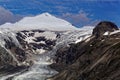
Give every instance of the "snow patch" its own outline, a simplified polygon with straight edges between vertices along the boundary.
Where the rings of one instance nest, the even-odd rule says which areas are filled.
[[[0,30],[0,34],[3,34],[2,30],[1,32]]]
[[[116,30],[116,31],[110,33],[110,35],[112,35],[120,32],[120,30]]]
[[[33,43],[34,41],[32,40],[36,38],[33,37],[29,37],[25,38],[25,42],[26,41],[29,43]]]
[[[108,31],[106,32],[102,35],[106,35],[104,36],[109,35],[109,33]]]
[[[56,38],[56,34],[54,32],[48,31],[46,31],[42,33],[36,32],[34,37],[38,37],[42,36],[46,38],[46,39],[55,40]]]
[[[87,42],[91,40],[91,38],[88,38],[84,41]]]
[[[42,49],[37,49],[36,52],[37,54],[41,54],[46,52],[46,50]]]
[[[75,43],[78,43],[82,41],[83,40],[82,36],[81,38],[75,41]]]
[[[41,41],[38,43],[46,44],[45,41]]]

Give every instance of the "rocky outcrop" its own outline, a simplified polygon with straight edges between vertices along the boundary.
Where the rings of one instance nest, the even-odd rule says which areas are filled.
[[[1,46],[0,47],[0,74],[5,75],[3,74],[12,73],[19,71],[23,69],[27,69],[30,65],[26,65],[26,61],[27,57],[26,55],[27,55],[25,51],[24,51],[18,47],[14,47],[10,46],[11,49],[7,49],[6,47],[6,49]],[[28,63],[30,63],[29,60]]]
[[[23,30],[25,31],[21,31],[17,32],[17,36],[16,37],[24,49],[28,50],[32,50],[30,51],[34,53],[32,54],[36,53],[34,54],[41,54],[48,51],[52,50],[56,43],[56,40],[59,36],[56,32],[52,31],[36,30]]]
[[[114,32],[112,31],[118,30],[118,28],[114,23],[106,21],[104,21],[100,22],[93,30],[93,33],[92,34],[96,36],[96,38],[103,36],[104,33],[106,32],[110,33],[108,32]]]
[[[120,58],[120,32],[118,31],[117,33],[105,35],[102,35],[104,32],[108,31],[112,32],[113,31],[118,30],[117,26],[110,22],[101,22],[95,27],[93,31],[93,35],[85,40],[72,46],[68,49],[64,50],[62,48],[61,53],[59,52],[61,51],[57,52],[60,54],[55,54],[57,55],[61,54],[62,58],[59,61],[61,62],[56,63],[58,64],[67,60],[69,61],[69,65],[67,62],[67,67],[66,67],[58,74],[48,79],[51,80],[119,80],[120,78]],[[72,58],[70,57],[66,57],[63,61],[60,61],[63,58],[64,58],[64,55],[75,55],[73,56],[72,56],[73,60],[68,60]],[[98,38],[96,38],[96,33],[97,35]],[[64,54],[62,57],[62,52]],[[98,34],[99,34],[100,34],[99,37]]]
[[[26,69],[30,66],[31,66],[33,62],[30,55],[33,53],[31,53],[26,50],[21,46],[16,38],[15,33],[12,33],[11,31],[4,29],[6,30],[0,30],[1,31],[0,36],[0,76],[4,74],[5,72],[5,74],[10,73],[16,72],[22,70],[22,69]]]

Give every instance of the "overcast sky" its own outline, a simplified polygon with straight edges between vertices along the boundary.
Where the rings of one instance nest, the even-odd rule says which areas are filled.
[[[119,9],[120,1],[118,0],[0,0],[0,24],[2,24],[6,22],[15,22],[21,19],[26,16],[32,16],[40,14],[45,12],[49,12],[51,14],[64,19],[70,22],[74,25],[78,27],[81,27],[87,25],[94,25],[98,23],[100,21],[105,20],[115,22],[119,27],[120,25],[120,16],[119,18],[120,12],[120,7]]]

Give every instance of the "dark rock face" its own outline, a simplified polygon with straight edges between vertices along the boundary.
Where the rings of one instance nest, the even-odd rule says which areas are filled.
[[[12,49],[10,48],[15,47],[15,44],[14,43],[9,41],[9,40],[4,39],[5,43],[6,43],[5,46],[7,49]]]
[[[89,41],[86,42],[86,40],[76,44],[68,49],[64,50],[62,48],[61,53],[59,52],[61,51],[57,52],[60,54],[56,54],[57,55],[61,54],[61,58],[57,64],[61,63],[61,62],[65,62],[67,60],[69,60],[69,61],[70,64],[65,63],[67,64],[67,67],[64,68],[62,72],[61,70],[60,73],[50,78],[50,80],[120,80],[120,36],[120,32],[114,34],[107,36],[109,37],[102,36],[102,39],[101,39],[91,36]],[[63,61],[60,61],[63,58],[64,58],[64,55],[68,55],[72,55],[70,54],[75,55],[72,61],[70,61],[69,59],[72,57],[68,57],[63,60]],[[113,27],[112,30],[108,28],[104,31],[111,31],[115,29],[117,30],[118,28]],[[104,24],[109,26],[113,24],[110,23],[110,24],[104,22]],[[95,31],[96,27],[93,32],[95,35]],[[101,25],[100,23],[97,25]],[[64,54],[63,56],[62,53]],[[99,32],[101,32],[100,30]],[[104,26],[103,27],[104,29]],[[98,29],[99,31],[99,28]]]
[[[50,66],[50,67],[56,69],[54,70],[60,71],[67,67],[67,66],[73,64],[71,63],[75,63],[73,62],[78,58],[76,53],[74,52],[76,52],[76,48],[77,46],[73,44],[69,47],[63,47],[57,50],[55,55],[54,59],[56,63],[55,63],[51,65]],[[74,54],[73,55],[73,53],[74,53]],[[56,66],[57,66],[57,67],[56,68]]]
[[[27,55],[26,51],[18,46],[14,45],[16,44],[12,42],[12,38],[10,41],[5,39],[4,38],[5,44],[5,48],[10,51],[13,55],[14,57],[15,55],[15,57],[19,62],[23,62],[27,59]],[[12,56],[10,54],[7,55]],[[6,50],[6,52],[7,52],[7,51]]]
[[[22,62],[26,60],[27,58],[27,54],[24,50],[17,47],[16,46],[15,52],[17,56],[15,57],[21,62]]]
[[[102,21],[104,22],[100,22],[93,30],[93,33],[91,33],[97,37],[97,38],[101,36],[106,32],[112,32],[116,30],[118,30],[118,28],[114,23],[106,21]]]
[[[2,40],[1,38],[0,53],[0,74],[4,74],[5,72],[5,74],[9,73],[16,72],[19,70],[19,71],[25,68],[27,68],[31,65],[30,64],[34,63],[32,61],[32,59],[30,59],[30,55],[33,53],[29,52],[28,54],[28,51],[21,47],[20,48],[21,44],[20,46],[19,43],[18,44],[16,37],[15,39],[15,35],[13,38],[13,35],[9,36],[5,35],[6,36],[2,37],[4,39]],[[22,43],[22,39],[20,37],[24,37],[22,35],[18,34],[20,36],[19,38],[19,39]],[[2,36],[4,35],[0,35],[1,36]],[[17,71],[14,71],[15,70]]]
[[[6,48],[5,50],[4,48],[0,46],[0,74],[4,74],[2,75],[12,73],[19,71],[23,69],[27,69],[27,67],[30,67],[21,63],[24,62],[27,58],[26,59],[26,55],[25,51],[24,51],[18,47],[17,47],[14,45],[12,46],[11,44],[15,44],[10,42],[9,41],[10,45],[8,44],[4,44],[10,47],[6,47],[5,45]],[[17,60],[19,61],[17,62],[15,61],[13,57],[13,55],[16,59]],[[6,49],[8,49],[12,54],[11,56],[10,54]],[[20,66],[18,63],[18,62],[21,64]]]
[[[12,65],[16,65],[16,61],[15,63],[13,59],[12,57],[13,56],[10,56],[8,52],[3,48],[0,46],[0,66],[1,68],[8,65]],[[13,64],[13,63],[14,63],[15,64]]]

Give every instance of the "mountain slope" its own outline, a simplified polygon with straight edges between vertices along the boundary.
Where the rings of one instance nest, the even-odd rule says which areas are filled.
[[[70,23],[62,19],[60,19],[56,17],[51,15],[52,14],[47,13],[43,13],[43,14],[38,15],[34,17],[26,17],[21,20],[20,21],[13,24],[11,23],[7,23],[1,26],[0,27],[3,28],[9,28],[13,30],[25,30],[36,29],[46,30],[61,31],[70,30],[74,30],[78,29],[76,28]]]
[[[49,79],[50,80],[120,80],[120,72],[119,74],[120,68],[120,32],[117,27],[113,23],[109,22],[103,22],[99,23],[93,31],[95,31],[94,32],[91,37],[81,42],[71,46],[71,47],[65,50],[62,49],[58,54],[55,54],[59,56],[60,53],[61,52],[62,55],[60,55],[62,57],[58,57],[61,58],[56,60],[59,60],[55,63],[60,64],[67,64],[67,67],[63,68],[63,71],[60,71],[60,73],[56,75]],[[103,34],[107,32],[108,30],[108,34],[106,35]],[[98,34],[98,35],[93,34],[95,33]],[[99,34],[101,36],[98,36]],[[99,32],[97,31],[100,30]],[[109,23],[109,27],[108,25]],[[97,27],[98,26],[100,27]],[[62,59],[64,60],[61,60]]]
[[[3,53],[1,50],[0,56],[1,54],[3,58],[0,57],[2,65],[0,65],[1,68],[0,69],[4,69],[2,70],[7,72],[14,71],[14,67],[15,68],[19,66],[25,66],[25,69],[30,66],[31,67],[30,70],[22,74],[19,73],[1,77],[0,75],[0,79],[4,80],[7,79],[11,79],[13,78],[22,80],[37,79],[35,78],[41,79],[46,78],[46,77],[51,75],[51,76],[55,74],[52,73],[50,72],[54,70],[49,70],[48,65],[52,64],[54,62],[53,59],[54,54],[62,47],[67,47],[69,48],[71,44],[76,44],[88,38],[92,33],[92,31],[93,27],[84,27],[80,29],[78,29],[76,28],[66,21],[57,18],[53,16],[48,13],[46,13],[33,17],[27,17],[20,21],[14,24],[9,23],[1,26],[3,29],[0,30],[0,37],[1,45],[3,44],[2,48],[4,48],[6,52],[7,53]],[[10,58],[7,60],[9,60],[8,63],[4,64],[6,62],[3,60],[7,58]],[[7,68],[7,70],[5,64],[6,65],[14,65],[10,67],[8,66]],[[6,28],[11,28],[9,29],[4,29]],[[6,55],[10,55],[7,57],[6,56]],[[9,68],[10,70],[10,71],[8,70]],[[1,47],[0,48],[2,51]],[[5,69],[2,68],[4,68],[5,66]]]
[[[31,78],[33,78],[32,74],[33,75],[37,73],[38,74],[48,74],[49,76],[49,71],[44,73],[38,71],[37,69],[45,68],[44,71],[49,70],[45,67],[53,63],[53,59],[52,61],[53,56],[59,48],[66,46],[70,46],[71,43],[77,43],[85,39],[91,35],[93,27],[89,28],[87,27],[85,27],[78,30],[68,31],[59,31],[41,30],[28,30],[16,31],[12,31],[9,29],[0,29],[0,49],[1,51],[0,56],[1,54],[0,61],[0,70],[1,74],[6,73],[11,73],[15,71],[17,72],[18,70],[25,69],[29,67],[33,67],[33,69],[29,71],[33,73],[26,72],[29,73],[25,75],[30,75]],[[12,75],[10,75],[1,77],[1,75],[0,74],[0,79],[4,80],[19,75],[14,74]],[[21,74],[17,73],[21,76],[25,74]],[[27,78],[27,76],[23,76],[23,78]],[[34,78],[38,77],[39,76],[34,76]],[[49,55],[45,53],[50,53]],[[39,68],[39,66],[43,66],[41,67]],[[22,77],[18,77],[16,78],[20,78]],[[33,65],[31,64],[36,63]],[[35,57],[38,56],[37,58]],[[40,62],[39,60],[40,57]],[[44,53],[46,54],[43,54]],[[46,79],[46,76],[45,77]]]
[[[29,53],[24,49],[22,47],[16,37],[16,34],[10,30],[8,29],[0,29],[0,74],[1,72],[0,76],[0,78],[2,74],[3,76],[5,72],[5,74],[9,73],[16,72],[22,69],[24,69],[30,66],[30,63],[32,63],[32,59],[30,59],[30,55],[33,54],[29,52]],[[15,69],[17,70],[14,70]]]

